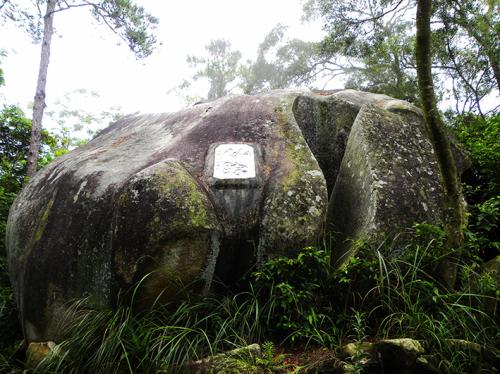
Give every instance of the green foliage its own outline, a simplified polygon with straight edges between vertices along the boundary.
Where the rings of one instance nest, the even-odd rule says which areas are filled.
[[[287,27],[278,23],[266,36],[258,48],[257,53],[257,57],[255,61],[249,61],[240,68],[241,81],[240,87],[245,94],[252,94],[272,89],[283,89],[301,85],[305,83],[309,83],[316,77],[316,73],[312,67],[316,60],[317,52],[317,43],[311,42],[306,42],[299,39],[289,39],[286,35]]]
[[[9,212],[10,207],[14,201],[15,197],[16,197],[16,193],[6,191],[4,187],[0,185],[0,257],[4,255],[5,251],[5,239],[7,219]]]
[[[430,351],[437,351],[447,371],[459,364],[470,369],[467,365],[468,355],[455,357],[456,350],[447,343],[452,339],[463,339],[493,348],[498,343],[496,333],[498,327],[490,311],[495,307],[498,294],[496,280],[488,273],[480,274],[472,263],[460,267],[462,289],[449,292],[433,276],[436,272],[436,265],[445,254],[446,236],[441,228],[422,223],[414,229],[387,241],[376,250],[372,248],[360,248],[363,257],[354,257],[340,269],[332,273],[324,270],[325,252],[308,249],[299,256],[308,260],[288,259],[273,259],[264,268],[264,275],[258,275],[272,292],[263,294],[273,311],[269,326],[277,326],[270,334],[279,338],[286,334],[290,341],[318,344],[332,348],[349,341],[363,341],[379,338],[409,337],[423,340]],[[308,316],[320,316],[319,321],[309,320]],[[283,283],[288,287],[275,287]],[[297,269],[293,265],[300,264]]]
[[[152,52],[157,39],[151,32],[159,22],[157,18],[146,12],[144,8],[135,4],[135,2],[130,0],[102,0],[93,2],[83,2],[85,4],[90,4],[92,11],[92,15],[99,21],[107,26],[126,42],[130,50],[135,54],[137,58],[143,58],[148,57]],[[71,1],[69,7],[76,6],[82,2],[76,1]]]
[[[473,166],[476,180],[469,182],[475,190],[468,190],[469,198],[471,193],[476,194],[481,193],[481,199],[500,194],[500,141],[500,115],[497,114],[484,118],[472,115],[462,116],[454,118],[452,125],[455,129],[457,135],[466,148],[469,152],[473,162]]]
[[[412,20],[406,16],[410,6],[405,4],[399,8],[389,1],[383,2],[368,0],[357,1],[347,0],[338,1],[322,0],[309,0],[305,6],[305,15],[307,19],[322,18],[327,35],[320,43],[320,52],[317,59],[324,69],[326,74],[335,76],[339,75],[347,78],[346,87],[386,94],[397,98],[415,101],[417,96],[416,77],[414,69],[413,45]]]
[[[467,254],[471,256],[479,256],[484,259],[491,259],[500,253],[500,147],[500,115],[495,115],[484,118],[472,115],[454,117],[452,125],[457,135],[469,153],[473,164],[465,179],[464,191],[469,207],[468,227],[465,231]]]
[[[266,341],[261,345],[262,351],[262,358],[257,358],[256,362],[263,373],[272,373],[277,371],[286,369],[287,365],[283,363],[286,355],[282,354],[276,354],[276,349],[275,344],[271,341]]]
[[[437,71],[443,67],[447,69],[445,74],[452,85],[451,91],[456,102],[455,111],[461,114],[473,112],[482,114],[481,101],[491,92],[500,90],[500,76],[499,66],[500,56],[497,43],[499,28],[499,19],[498,12],[493,11],[494,5],[476,0],[464,0],[462,1],[436,1],[436,9],[434,16],[439,22],[438,28],[433,31],[433,42],[435,46],[435,66]]]
[[[25,117],[21,109],[15,106],[8,106],[3,108],[0,114],[0,184],[7,193],[16,193],[20,188],[23,182],[26,171],[26,159],[28,151],[31,132],[31,121]]]
[[[482,202],[472,205],[469,210],[469,221],[468,226],[465,232],[466,241],[465,241],[467,252],[471,255],[477,255],[484,259],[489,259],[494,257],[500,253],[500,236],[499,232],[500,226],[500,196],[495,196]]]
[[[347,78],[346,87],[368,90],[416,102],[418,92],[416,86],[414,48],[415,11],[416,1],[342,0],[308,0],[304,7],[306,19],[320,18],[328,35],[319,43],[321,52],[316,55],[313,68],[327,77],[343,76]],[[494,6],[477,0],[453,1],[434,1],[433,24],[433,48],[432,53],[434,78],[439,81],[439,96],[455,99],[456,103],[455,109],[457,113],[465,113],[471,111],[482,114],[481,105],[487,94],[499,88],[500,80],[498,47],[496,41],[498,37],[498,12],[493,11]]]
[[[279,257],[269,261],[253,274],[253,283],[260,301],[267,317],[265,322],[268,327],[273,329],[275,334],[282,339],[289,339],[292,343],[296,340],[322,340],[321,327],[327,317],[318,306],[322,304],[321,298],[329,287],[328,285],[330,276],[329,256],[326,251],[312,247],[307,247],[299,253],[296,258]]]
[[[251,293],[245,293],[231,298],[195,300],[175,306],[167,305],[140,314],[134,313],[130,307],[120,306],[116,311],[108,310],[92,310],[85,307],[85,301],[74,304],[67,320],[62,322],[61,331],[65,332],[62,342],[59,347],[61,354],[55,355],[38,369],[42,372],[50,371],[61,372],[97,372],[101,373],[126,372],[158,372],[165,371],[176,372],[188,362],[210,356],[216,353],[247,345],[251,341],[259,341],[260,329],[256,323],[260,318],[260,311],[256,306]]]
[[[21,109],[15,106],[5,106],[0,112],[0,256],[5,252],[4,248],[5,228],[9,209],[14,200],[16,195],[21,189],[26,173],[26,163],[29,147],[31,132],[31,120],[27,119]],[[54,148],[56,147],[57,139],[46,131],[42,131],[42,141],[41,156],[38,163],[40,167],[46,164],[52,160]]]
[[[0,255],[0,331],[3,331],[0,335],[0,371],[2,371],[2,360],[7,360],[16,348],[16,346],[22,338],[21,330],[17,314],[13,292],[8,278],[6,259]]]
[[[31,120],[26,118],[22,110],[16,106],[5,106],[0,112],[0,184],[7,193],[16,193],[20,188],[23,182],[26,172],[26,161],[31,133]],[[39,166],[43,166],[52,160],[52,152],[58,140],[46,131],[42,131],[42,141],[41,156],[39,162]]]
[[[0,87],[5,84],[5,80],[3,71],[0,67]],[[2,58],[6,56],[6,54],[5,50],[1,49],[0,50],[0,64],[2,59]]]
[[[301,368],[287,364],[286,356],[277,352],[272,340],[298,347],[309,345],[331,348],[337,348],[349,342],[360,342],[383,338],[409,337],[423,341],[425,348],[437,358],[444,372],[467,372],[482,359],[462,348],[456,347],[459,338],[486,347],[494,347],[498,342],[498,327],[494,316],[498,294],[496,281],[490,272],[479,274],[471,264],[461,267],[461,290],[449,292],[431,276],[436,262],[441,254],[445,239],[442,229],[423,224],[399,237],[387,241],[377,249],[361,248],[362,257],[355,257],[336,272],[329,268],[329,251],[310,247],[304,249],[294,258],[273,258],[253,274],[249,291],[232,296],[201,299],[196,297],[176,305],[157,306],[152,310],[139,313],[124,305],[114,310],[95,310],[86,308],[84,300],[73,305],[60,329],[65,335],[55,352],[37,367],[37,372],[177,372],[189,369],[194,361],[214,355],[213,372],[272,372]],[[262,341],[263,358],[242,350],[221,360],[216,354]],[[361,369],[362,356],[351,358],[350,367]],[[413,237],[416,241],[409,245],[407,239]]]

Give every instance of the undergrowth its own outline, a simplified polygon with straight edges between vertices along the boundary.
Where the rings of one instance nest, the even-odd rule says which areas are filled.
[[[379,339],[404,337],[421,340],[427,351],[432,352],[443,372],[471,372],[479,359],[466,349],[457,349],[457,340],[471,342],[488,349],[498,346],[498,327],[496,323],[498,292],[495,280],[489,273],[480,274],[470,265],[461,265],[461,290],[448,292],[433,278],[434,264],[443,240],[435,235],[436,228],[422,224],[406,234],[424,238],[431,231],[434,238],[418,244],[402,245],[401,236],[386,242],[368,255],[352,258],[342,269],[331,271],[329,250],[307,247],[294,258],[274,258],[252,274],[248,291],[230,296],[188,300],[176,306],[168,305],[137,315],[130,307],[122,306],[115,310],[88,310],[83,300],[73,305],[61,330],[66,332],[56,351],[39,365],[36,372],[81,373],[144,373],[189,371],[189,364],[202,358],[257,342],[273,342],[288,349],[327,348],[334,351],[349,342],[371,341]],[[299,372],[307,369],[297,364],[287,366],[285,356],[275,355],[273,343],[265,343],[263,358],[252,355],[225,360],[226,369],[213,372]]]
[[[488,119],[464,118],[457,120],[457,134],[471,152],[474,165],[463,190],[469,203],[469,225],[465,232],[465,248],[456,289],[450,292],[436,280],[436,266],[446,254],[444,232],[438,227],[422,224],[385,241],[377,248],[362,247],[342,268],[333,270],[330,264],[330,248],[304,248],[295,258],[274,258],[262,266],[249,277],[247,291],[236,294],[216,295],[205,298],[192,296],[180,304],[157,306],[149,311],[138,313],[125,304],[113,310],[95,310],[87,307],[84,299],[69,306],[67,315],[60,328],[63,333],[60,345],[33,371],[52,373],[145,373],[190,371],[197,360],[260,342],[264,355],[238,354],[214,365],[212,372],[299,372],[319,370],[321,360],[334,361],[338,366],[341,347],[348,343],[400,337],[418,339],[434,358],[440,371],[446,373],[494,372],[494,366],[483,365],[483,352],[499,352],[498,313],[498,274],[484,269],[483,261],[497,257],[500,247],[500,163],[498,144],[500,121],[498,115]],[[10,358],[20,337],[12,291],[7,280],[5,259],[0,256],[0,372],[23,371]],[[283,352],[300,352],[323,348],[332,353],[322,354],[306,363],[298,361]],[[355,372],[362,370],[361,356],[351,360]]]

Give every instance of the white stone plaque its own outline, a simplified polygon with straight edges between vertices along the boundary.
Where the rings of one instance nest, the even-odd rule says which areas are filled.
[[[240,179],[255,178],[256,174],[255,167],[254,150],[252,146],[245,144],[227,143],[229,144],[221,144],[216,147],[214,154],[214,172],[213,177],[219,179]]]

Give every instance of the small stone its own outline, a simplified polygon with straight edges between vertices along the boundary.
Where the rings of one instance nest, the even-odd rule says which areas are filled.
[[[406,352],[410,352],[416,355],[419,355],[425,353],[425,351],[420,342],[416,340],[408,338],[400,338],[398,339],[385,339],[380,341],[379,344],[385,345],[389,345],[394,346],[400,348]]]
[[[188,365],[190,373],[211,373],[213,368],[217,366],[222,364],[225,360],[233,358],[243,357],[257,357],[261,358],[262,356],[261,348],[259,344],[252,344],[247,346],[238,348],[199,360],[193,362]]]
[[[39,365],[41,361],[50,355],[55,351],[56,346],[55,342],[51,341],[45,342],[34,342],[30,343],[27,349],[26,356],[27,357],[26,362],[26,367],[33,369]]]

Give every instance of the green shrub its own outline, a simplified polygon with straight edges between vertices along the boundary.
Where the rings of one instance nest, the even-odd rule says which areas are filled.
[[[479,193],[486,197],[493,195],[499,194],[500,178],[500,141],[500,115],[495,115],[485,118],[472,115],[468,115],[455,118],[453,125],[459,138],[470,154],[473,164],[475,179],[469,184],[478,189],[474,192]]]
[[[461,265],[461,290],[452,292],[445,290],[431,274],[447,240],[439,227],[422,224],[374,248],[363,248],[340,269],[333,271],[330,267],[328,250],[308,247],[293,258],[275,257],[252,274],[248,292],[202,299],[195,297],[178,305],[166,305],[138,315],[124,305],[115,310],[88,310],[83,302],[75,304],[61,330],[66,332],[64,340],[58,347],[57,353],[40,365],[38,372],[107,372],[178,372],[184,370],[186,363],[252,343],[275,342],[288,347],[302,348],[310,345],[335,349],[349,342],[402,337],[422,340],[426,349],[438,358],[444,372],[469,372],[472,363],[481,361],[465,348],[457,349],[456,340],[461,339],[478,344],[482,347],[498,346],[498,326],[491,308],[495,308],[499,290],[492,275],[477,273],[478,266]],[[227,369],[269,372],[283,368],[283,356],[275,355],[274,344],[266,343],[263,347],[265,357],[239,356],[220,364]],[[408,244],[410,236],[414,241]]]
[[[0,256],[0,333],[0,356],[3,356],[3,361],[7,360],[14,351],[22,338],[22,333],[18,318],[13,292],[8,277],[6,259]]]
[[[138,315],[130,307],[122,306],[115,310],[94,310],[86,308],[84,301],[75,303],[71,308],[67,318],[61,326],[61,330],[66,332],[58,349],[60,353],[45,362],[38,368],[40,372],[90,372],[103,373],[126,372],[155,372],[166,371],[177,372],[188,362],[246,345],[251,342],[260,341],[261,331],[257,322],[260,318],[260,311],[251,292],[247,292],[230,297],[198,299],[183,302],[179,305],[164,305]]]
[[[464,253],[470,258],[474,256],[487,260],[491,259],[500,254],[500,195],[496,195],[482,202],[479,202],[469,207],[469,214],[468,225],[464,232],[465,240],[465,249]]]
[[[469,205],[468,226],[465,231],[465,255],[470,257],[477,256],[485,260],[489,260],[500,254],[500,131],[500,115],[494,115],[486,118],[470,115],[454,118],[454,127],[459,138],[469,153],[473,164],[472,170],[465,174],[464,194]]]
[[[292,342],[299,338],[313,339],[318,337],[320,327],[328,317],[322,307],[325,291],[329,289],[330,271],[329,261],[330,257],[327,251],[308,246],[300,252],[295,258],[277,257],[267,262],[257,271],[253,273],[252,280],[260,303],[264,309],[266,318],[265,324],[275,337],[281,339],[290,339]]]

